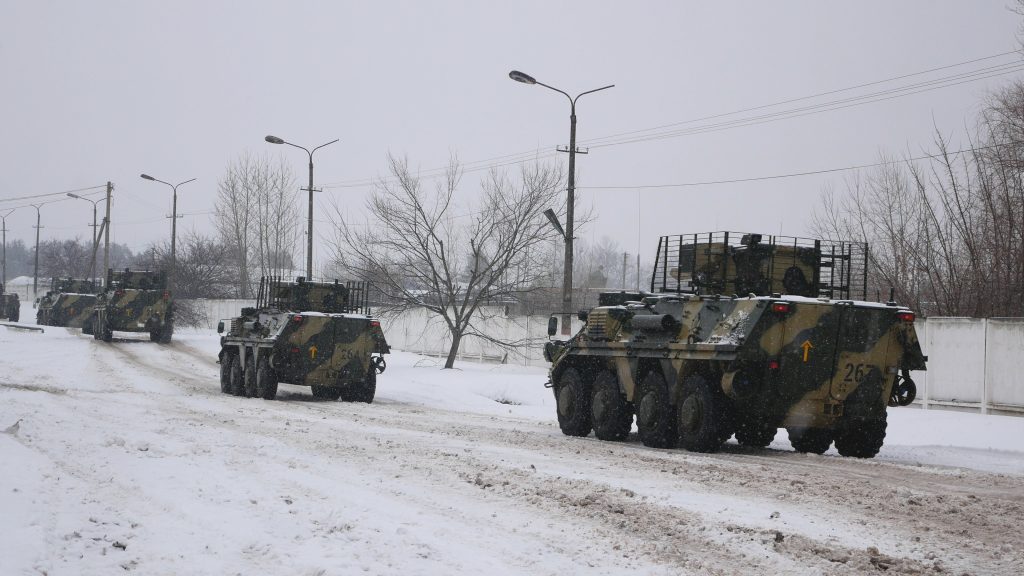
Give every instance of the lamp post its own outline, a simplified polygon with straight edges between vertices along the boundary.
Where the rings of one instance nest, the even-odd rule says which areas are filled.
[[[2,223],[2,243],[3,247],[2,252],[2,287],[6,288],[6,218],[17,209],[14,208],[7,211],[7,213],[0,216],[0,223]]]
[[[169,282],[168,280],[169,289],[173,290],[176,270],[176,223],[177,215],[176,211],[177,187],[191,182],[197,180],[194,178],[175,184],[163,181],[146,174],[141,174],[140,177],[144,179],[162,183],[171,187],[173,192],[172,209],[171,259],[171,272]]]
[[[314,189],[313,170],[313,153],[319,149],[339,141],[339,138],[316,147],[311,150],[284,140],[278,137],[271,135],[267,135],[264,141],[274,144],[286,144],[306,151],[309,157],[308,171],[309,175],[308,190],[309,194],[308,198],[308,218],[307,241],[307,264],[306,276],[308,280],[312,280],[313,276],[312,250],[313,246],[313,193]]]
[[[610,85],[582,92],[574,97],[559,89],[538,81],[531,76],[516,70],[509,72],[509,76],[512,80],[530,85],[539,85],[562,94],[569,100],[571,108],[570,121],[570,142],[567,150],[558,149],[569,153],[567,189],[566,225],[564,234],[565,246],[563,288],[563,310],[567,313],[563,318],[563,334],[569,334],[568,328],[571,317],[567,314],[572,310],[573,260],[574,208],[575,190],[576,118],[575,108],[576,102],[583,95],[607,89],[615,86]]]
[[[98,228],[97,219],[97,204],[100,202],[105,200],[105,198],[101,198],[94,201],[70,192],[68,192],[66,196],[73,198],[83,200],[93,204],[93,222],[92,226],[93,230],[92,257],[90,272],[90,279],[95,281],[95,270],[97,247],[98,240],[97,235]]]

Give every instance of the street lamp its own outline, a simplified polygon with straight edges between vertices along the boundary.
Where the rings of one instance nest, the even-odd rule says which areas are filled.
[[[2,252],[2,287],[6,288],[6,218],[17,209],[13,207],[0,217],[0,222],[2,222],[2,243],[3,247]]]
[[[559,151],[567,151],[569,155],[567,190],[566,225],[564,233],[565,247],[563,287],[563,310],[567,313],[563,318],[563,334],[568,334],[570,318],[568,314],[572,310],[573,259],[574,207],[575,186],[576,122],[575,104],[578,99],[583,95],[607,89],[615,86],[610,85],[583,92],[574,97],[559,89],[538,81],[531,76],[516,70],[509,72],[509,78],[518,82],[530,85],[539,85],[565,95],[569,101],[571,106],[570,125],[570,142],[567,150],[559,149]]]
[[[306,151],[309,157],[308,170],[309,174],[308,193],[309,191],[308,210],[307,251],[307,269],[306,276],[308,280],[312,280],[313,276],[312,252],[313,244],[313,193],[314,189],[313,172],[313,162],[312,157],[314,152],[319,149],[339,141],[339,138],[318,146],[312,150],[306,148],[286,141],[278,137],[271,135],[266,135],[265,141],[272,144],[286,144]]]
[[[97,230],[98,232],[97,215],[97,206],[98,202],[104,201],[106,198],[101,198],[94,201],[70,192],[68,191],[67,196],[73,198],[83,200],[93,204],[93,222],[92,226],[93,230],[92,261],[90,271],[90,280],[96,280],[95,272],[96,256],[98,243]]]
[[[176,269],[176,254],[175,250],[176,244],[176,223],[177,215],[176,211],[177,187],[191,182],[197,180],[194,178],[175,184],[163,181],[146,174],[140,174],[141,178],[148,180],[162,183],[171,187],[173,192],[172,209],[171,259],[171,272],[168,284],[169,289],[173,291]]]

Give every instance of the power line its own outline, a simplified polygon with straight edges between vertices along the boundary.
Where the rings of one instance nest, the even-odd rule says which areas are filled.
[[[892,165],[921,160],[941,158],[940,154],[927,154],[921,156],[889,161],[810,171],[735,179],[665,184],[616,186],[581,186],[577,188],[594,190],[601,189],[615,190],[626,189],[645,189],[676,188],[728,184],[762,181],[816,175]],[[1024,144],[1020,141],[1011,142],[979,147],[963,149],[948,152],[949,155],[956,155],[967,152],[974,152],[1007,146]]]
[[[703,117],[637,130],[584,140],[580,144],[596,148],[692,135],[800,117],[816,113],[828,112],[865,104],[878,102],[1007,74],[1024,70],[1024,62],[1017,60],[971,70],[866,94],[750,117],[736,119],[679,130],[642,135],[652,131],[755,111],[850,91],[1017,54],[1015,50],[920,71],[815,94]],[[522,163],[528,159],[544,160],[555,156],[556,152],[540,153],[536,151],[529,151],[466,163],[463,172],[473,172]],[[393,181],[393,178],[363,179],[325,184],[322,188],[358,188],[369,187],[379,181]],[[447,166],[419,171],[419,177],[430,179],[442,176]],[[503,162],[493,163],[494,159]]]
[[[818,93],[811,95],[784,100],[734,111],[707,116],[699,118],[676,122],[659,126],[611,135],[589,140],[590,141],[597,141],[632,135],[670,127],[719,118],[749,112],[840,93],[921,75],[1002,57],[1019,53],[1016,51],[1010,51],[917,72],[891,77],[885,79]]]
[[[69,193],[74,193],[107,188],[105,183],[103,185],[69,190],[18,197],[0,198],[0,202],[9,202],[34,199],[52,196],[65,195]]]

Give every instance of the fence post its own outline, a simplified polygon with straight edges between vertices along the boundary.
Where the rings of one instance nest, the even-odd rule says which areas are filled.
[[[924,394],[923,409],[928,410],[930,406],[930,383],[929,372],[925,370]],[[933,327],[934,322],[929,319],[925,324],[927,351],[931,351]]]
[[[984,326],[983,357],[982,382],[982,393],[981,414],[988,414],[989,389],[988,374],[988,362],[989,358],[988,341],[990,324],[987,318],[982,320]]]

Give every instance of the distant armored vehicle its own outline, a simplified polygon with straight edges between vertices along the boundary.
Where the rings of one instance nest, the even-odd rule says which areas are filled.
[[[366,282],[330,283],[309,282],[300,276],[295,283],[284,283],[278,278],[265,277],[261,281],[256,308],[243,308],[241,317],[230,319],[226,334],[223,320],[218,324],[222,348],[219,354],[221,392],[242,396],[274,400],[279,383],[310,386],[316,398],[372,403],[375,394],[377,374],[384,371],[386,364],[382,355],[390,351],[378,321],[371,316],[367,304],[367,286]]]
[[[82,328],[87,322],[91,322],[96,300],[97,284],[91,280],[67,278],[54,278],[51,283],[51,289],[39,300],[36,317],[36,323],[40,325]]]
[[[787,429],[792,446],[799,452],[824,453],[833,443],[843,456],[873,457],[884,443],[887,406],[906,405],[914,400],[915,388],[908,371],[925,369],[925,360],[914,329],[914,312],[891,301],[885,304],[866,301],[866,244],[718,232],[661,237],[649,293],[604,293],[597,308],[579,314],[585,326],[568,341],[549,341],[545,348],[561,431],[567,435],[586,436],[592,431],[602,440],[622,440],[630,433],[634,412],[640,440],[650,447],[681,447],[698,452],[713,452],[734,434],[742,446],[767,447],[781,426]],[[548,334],[555,335],[557,318],[552,316]]]
[[[18,294],[14,293],[6,293],[3,284],[0,282],[0,318],[14,322],[18,322],[20,318],[20,300]]]
[[[109,343],[115,331],[132,332],[148,332],[152,341],[167,343],[171,341],[173,333],[173,301],[167,286],[166,274],[161,272],[131,270],[127,268],[123,271],[108,270],[106,283],[102,292],[97,296],[91,320],[83,326],[83,332]]]

